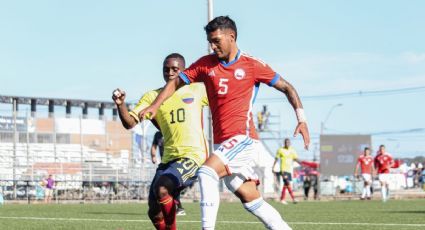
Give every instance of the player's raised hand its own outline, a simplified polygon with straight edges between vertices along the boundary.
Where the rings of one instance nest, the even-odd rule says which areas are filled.
[[[303,138],[304,144],[305,149],[308,150],[310,142],[310,137],[308,129],[307,124],[306,122],[299,122],[296,128],[294,133],[294,137],[295,137],[299,134],[301,134]]]
[[[112,96],[113,101],[119,106],[123,104],[125,99],[126,95],[125,91],[122,90],[118,88],[114,90]]]

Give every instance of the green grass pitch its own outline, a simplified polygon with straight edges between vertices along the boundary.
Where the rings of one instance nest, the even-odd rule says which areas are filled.
[[[345,230],[386,229],[425,229],[425,200],[391,200],[385,204],[379,201],[338,201],[302,202],[298,204],[283,205],[279,203],[271,202],[279,211],[294,230],[311,229],[326,230],[341,229]],[[31,205],[6,205],[0,206],[0,229],[73,229],[77,230],[84,229],[92,230],[99,229],[123,230],[132,229],[154,229],[146,216],[147,204],[87,204],[59,205],[55,204],[49,205],[33,204]],[[254,217],[244,210],[240,203],[229,203],[221,202],[216,229],[246,230],[253,229],[264,229],[263,225]],[[200,212],[198,203],[184,203],[187,215],[178,217],[178,229],[200,229]]]

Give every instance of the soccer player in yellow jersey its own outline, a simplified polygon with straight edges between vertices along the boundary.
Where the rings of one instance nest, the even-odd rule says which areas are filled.
[[[204,136],[202,124],[202,108],[208,105],[204,84],[196,84],[182,87],[171,97],[161,105],[155,117],[150,118],[153,122],[160,130],[164,137],[164,153],[160,164],[153,179],[149,195],[149,209],[148,214],[156,229],[176,229],[176,203],[175,199],[182,189],[192,184],[197,179],[195,175],[198,169],[206,159],[207,155],[206,141]],[[139,112],[150,105],[154,101],[161,89],[153,90],[144,94],[133,110],[129,112],[126,107],[124,102],[125,98],[125,92],[117,88],[113,93],[112,97],[118,108],[120,118],[124,127],[130,129],[140,122]],[[163,72],[164,80],[168,81],[177,77],[180,72],[185,69],[185,61],[183,55],[174,53],[167,56],[163,63]]]
[[[278,149],[276,154],[274,163],[272,168],[275,168],[274,167],[278,160],[280,160],[281,167],[280,168],[280,172],[283,179],[284,185],[283,184],[280,200],[282,204],[288,204],[285,200],[286,191],[287,189],[295,205],[297,203],[297,201],[294,197],[292,190],[291,185],[293,170],[293,162],[295,161],[299,163],[298,156],[295,150],[291,145],[289,138],[284,139],[284,146]]]

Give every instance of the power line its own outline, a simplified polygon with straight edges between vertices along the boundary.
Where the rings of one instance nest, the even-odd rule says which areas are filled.
[[[307,96],[302,96],[300,97],[304,100],[322,100],[333,99],[348,98],[357,97],[380,96],[384,96],[402,94],[418,93],[422,93],[425,92],[425,86],[421,86],[417,87],[401,88],[396,89],[378,90],[358,91],[342,93],[332,94],[313,95]],[[281,97],[277,98],[258,98],[257,101],[270,102],[280,102],[284,99]]]

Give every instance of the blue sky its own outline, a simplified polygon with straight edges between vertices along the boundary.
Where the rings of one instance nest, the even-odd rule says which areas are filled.
[[[119,87],[127,90],[129,100],[135,101],[146,91],[163,85],[161,66],[163,58],[171,52],[182,52],[189,64],[207,52],[206,35],[202,29],[206,22],[206,1],[42,1],[0,1],[0,94],[9,95],[109,100],[112,89]],[[374,90],[381,90],[425,86],[425,13],[425,2],[420,0],[404,1],[387,0],[327,1],[235,1],[215,0],[214,5],[214,15],[229,15],[236,21],[238,28],[238,42],[241,49],[264,60],[296,87],[301,96],[306,96]],[[413,93],[368,97],[364,96],[318,100],[305,100],[304,104],[312,134],[318,135],[321,123],[332,106],[339,103],[344,105],[335,109],[327,123],[327,133],[371,133],[425,128],[424,111],[425,90]],[[381,143],[387,144],[389,151],[396,155],[425,155],[425,132],[373,136],[374,149]],[[273,114],[282,114],[282,127],[288,134],[295,127],[295,118],[291,108],[281,94],[266,86],[261,86],[256,111],[266,102]],[[263,99],[282,97],[282,103]],[[300,148],[302,144],[295,140],[295,145]]]

